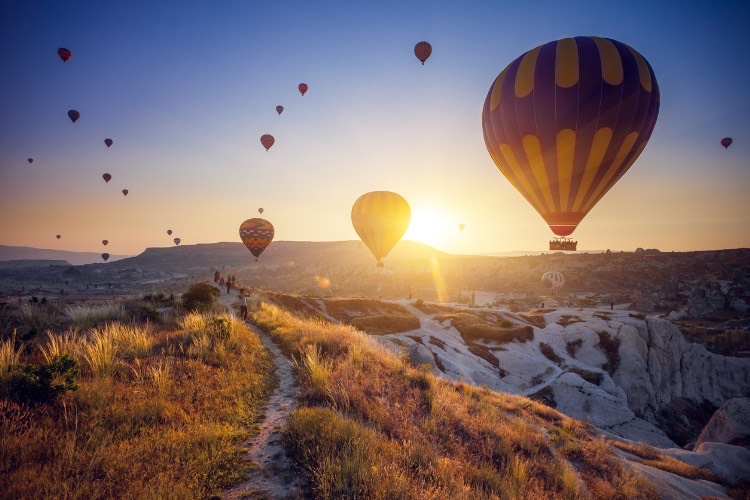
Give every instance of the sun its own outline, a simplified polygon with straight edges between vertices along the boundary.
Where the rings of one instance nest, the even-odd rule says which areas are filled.
[[[453,219],[444,212],[439,209],[432,207],[418,207],[413,210],[409,227],[403,239],[418,241],[434,247],[440,248],[450,241],[451,236],[456,236],[451,233],[451,228],[455,230],[455,224],[451,224]]]

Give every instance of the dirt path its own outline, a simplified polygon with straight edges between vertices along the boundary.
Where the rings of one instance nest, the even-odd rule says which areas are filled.
[[[278,381],[278,385],[266,404],[264,417],[260,425],[260,432],[246,444],[248,461],[252,464],[252,468],[245,481],[224,494],[223,498],[303,498],[303,480],[296,473],[281,443],[281,431],[286,424],[289,412],[294,408],[299,389],[296,383],[291,363],[266,332],[248,323],[248,327],[260,336],[261,341],[271,354],[275,369],[274,374]],[[238,296],[234,291],[227,295],[225,287],[219,301],[231,311]]]

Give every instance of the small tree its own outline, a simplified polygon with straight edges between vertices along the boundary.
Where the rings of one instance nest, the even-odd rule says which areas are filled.
[[[191,311],[204,311],[210,309],[214,304],[216,300],[220,295],[220,291],[216,288],[206,283],[198,283],[191,286],[188,291],[182,295],[183,303],[184,307]]]

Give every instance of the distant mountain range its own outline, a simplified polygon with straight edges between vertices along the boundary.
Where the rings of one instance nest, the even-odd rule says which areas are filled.
[[[67,264],[78,265],[102,262],[101,254],[93,252],[79,252],[49,249],[42,249],[30,247],[0,245],[0,262],[24,260],[29,261],[67,261],[54,264]],[[117,255],[111,254],[109,261],[110,262],[129,257],[124,255]],[[50,265],[50,263],[37,263],[33,265],[42,266]],[[26,264],[19,267],[31,267]],[[2,267],[9,267],[7,264]]]

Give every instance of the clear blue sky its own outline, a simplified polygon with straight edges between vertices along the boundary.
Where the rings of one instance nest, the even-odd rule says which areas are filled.
[[[750,35],[750,2],[339,2],[59,2],[5,1],[0,14],[0,57],[3,63],[0,106],[0,243],[94,251],[105,237],[112,253],[136,253],[146,247],[168,245],[167,227],[185,242],[238,241],[237,226],[263,205],[281,240],[356,239],[348,217],[351,204],[363,192],[385,188],[401,193],[411,204],[417,218],[409,236],[454,252],[487,252],[544,248],[551,233],[542,220],[495,168],[483,144],[480,113],[488,88],[497,74],[518,55],[540,44],[566,36],[593,35],[613,38],[633,46],[650,61],[661,87],[662,107],[650,144],[631,170],[585,219],[575,234],[584,249],[651,247],[675,250],[750,246]],[[433,55],[423,67],[411,52],[420,39],[432,43]],[[258,142],[264,132],[276,136],[276,145],[267,153]],[[59,46],[73,50],[73,59],[64,65],[56,53]],[[727,152],[717,142],[728,134],[736,141]],[[72,125],[65,113],[75,107],[82,118]],[[304,80],[311,87],[303,98],[296,85]],[[109,185],[100,180],[105,171],[114,175]],[[109,151],[102,142],[108,136],[116,142]],[[279,103],[287,109],[280,118],[274,109]],[[468,228],[459,235],[455,226],[462,221]]]

